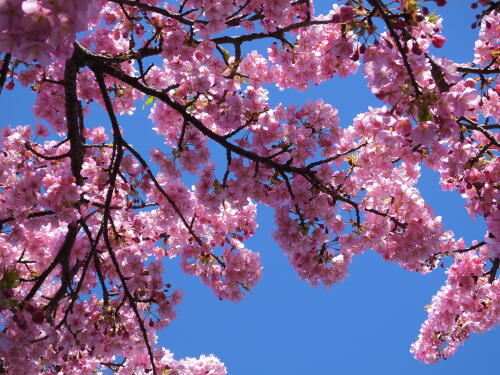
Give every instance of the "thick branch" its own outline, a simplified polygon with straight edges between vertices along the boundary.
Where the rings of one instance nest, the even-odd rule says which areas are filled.
[[[35,284],[30,291],[25,297],[25,301],[28,301],[34,297],[34,296],[57,265],[63,263],[64,259],[68,258],[72,247],[76,239],[79,229],[77,225],[72,225],[70,224],[63,243],[57,254],[54,259],[44,271],[37,278]]]
[[[83,137],[81,131],[79,118],[78,101],[76,86],[77,76],[79,68],[78,58],[75,52],[72,57],[66,61],[64,75],[65,106],[68,138],[70,143],[70,154],[72,174],[78,185],[82,185],[83,179],[80,173],[81,172],[85,151],[83,144]],[[41,287],[46,279],[58,264],[62,266],[61,282],[61,286],[52,300],[51,304],[55,304],[70,284],[74,273],[69,268],[69,262],[71,250],[79,232],[79,227],[75,224],[69,224],[68,229],[63,243],[57,255],[51,263],[36,280],[35,284],[25,298],[26,301],[30,300]]]
[[[79,66],[77,63],[76,53],[74,53],[73,57],[66,61],[65,67],[64,78],[65,103],[67,127],[67,133],[70,144],[70,149],[71,167],[72,173],[76,180],[76,185],[82,185],[83,179],[80,173],[82,168],[85,152],[83,145],[83,136],[80,127],[77,92],[76,85]]]
[[[2,92],[4,85],[6,81],[10,63],[11,58],[11,54],[7,52],[4,56],[2,67],[0,73],[0,93]]]
[[[91,260],[96,250],[96,246],[92,246],[91,250],[87,256],[85,263],[83,267],[82,273],[76,288],[72,294],[71,301],[65,312],[64,316],[60,323],[57,326],[58,328],[67,322],[67,318],[72,311],[84,282]],[[80,220],[80,224],[87,226],[84,220]],[[89,243],[91,240],[89,237]]]

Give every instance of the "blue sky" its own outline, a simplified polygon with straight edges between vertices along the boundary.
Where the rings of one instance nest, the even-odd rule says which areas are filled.
[[[221,302],[197,279],[181,273],[176,260],[166,262],[166,281],[184,291],[184,301],[178,309],[178,318],[160,334],[160,344],[172,350],[178,358],[212,353],[224,361],[231,375],[293,375],[312,374],[316,375],[382,373],[389,374],[452,374],[491,373],[497,366],[494,360],[499,354],[500,330],[495,330],[479,336],[473,335],[452,358],[434,365],[423,365],[412,358],[408,347],[416,339],[421,324],[426,318],[425,307],[446,278],[441,268],[426,276],[405,271],[396,265],[387,263],[371,251],[355,258],[348,279],[330,289],[312,287],[300,280],[270,235],[274,228],[272,210],[259,206],[257,234],[247,243],[248,247],[261,253],[264,275],[259,285],[240,303]],[[302,104],[308,99],[322,98],[339,109],[342,125],[347,127],[354,115],[379,104],[368,91],[364,80],[360,75],[343,79],[336,79],[305,92],[271,90],[271,103]],[[436,174],[425,170],[419,186],[425,198],[443,218],[445,226],[464,238],[468,243],[485,235],[482,221],[472,221],[463,207],[464,202],[457,193],[440,192]],[[444,16],[445,35],[448,40],[444,48],[435,52],[460,62],[471,61],[476,30],[469,29],[475,15],[466,1],[454,1],[438,12]],[[26,90],[12,92],[5,90],[0,97],[2,125],[35,124],[30,108],[33,102],[32,93]],[[161,146],[161,138],[155,137],[144,111],[138,106],[138,115],[131,117],[125,116],[120,120],[126,135],[145,154],[150,145]],[[94,125],[107,124],[107,119],[99,112],[93,112],[86,123]],[[330,1],[320,0],[319,12],[327,11]],[[223,160],[223,155],[216,153],[214,158]]]

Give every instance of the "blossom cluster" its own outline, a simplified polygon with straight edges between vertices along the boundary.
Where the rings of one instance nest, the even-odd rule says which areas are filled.
[[[299,277],[312,285],[332,286],[346,278],[354,258],[369,249],[411,271],[429,273],[450,256],[453,260],[447,280],[428,308],[429,317],[411,351],[426,364],[450,356],[471,333],[488,330],[499,323],[500,212],[498,183],[500,175],[498,126],[490,123],[500,120],[498,78],[489,78],[498,68],[499,13],[491,9],[482,16],[473,66],[433,56],[433,49],[447,46],[440,19],[413,1],[399,1],[396,10],[374,9],[380,1],[359,5],[334,4],[327,15],[315,15],[312,1],[265,0],[109,1],[0,0],[0,50],[13,56],[12,63],[5,59],[3,77],[32,89],[36,95],[34,111],[37,125],[4,127],[0,140],[0,311],[3,329],[0,333],[0,366],[9,373],[69,374],[112,371],[117,374],[225,375],[225,366],[213,356],[175,360],[168,350],[156,346],[157,332],[174,320],[183,293],[173,288],[163,266],[170,258],[179,257],[183,272],[200,278],[219,298],[238,302],[260,281],[263,268],[258,254],[244,243],[255,233],[257,202],[275,209],[275,238]],[[384,106],[368,109],[341,127],[339,110],[320,98],[300,106],[270,103],[270,87],[304,90],[334,77],[354,74],[361,69],[368,87]],[[485,237],[469,246],[453,235],[423,198],[417,186],[423,166],[439,172],[441,189],[459,191],[472,218],[483,216],[486,223]],[[133,115],[140,107],[147,113],[160,142],[146,156],[138,153],[119,115]],[[90,113],[105,109],[113,130],[92,122]],[[213,147],[221,147],[225,159],[216,165]],[[386,22],[387,31],[377,30],[379,22]]]
[[[48,0],[5,0],[0,3],[0,51],[11,53],[20,59],[27,62],[35,60],[45,66],[55,58],[67,58],[71,56],[76,33],[87,30],[89,21],[97,15],[101,1],[94,1],[62,0],[58,1]]]
[[[500,317],[500,284],[498,279],[492,282],[488,282],[488,276],[483,276],[485,271],[484,264],[486,253],[483,251],[478,254],[471,253],[467,254],[456,254],[453,265],[447,270],[448,278],[445,284],[432,299],[432,303],[428,306],[429,318],[422,326],[418,340],[412,345],[411,350],[417,358],[425,363],[434,363],[440,358],[447,358],[452,355],[463,342],[473,333],[482,333],[498,324]]]

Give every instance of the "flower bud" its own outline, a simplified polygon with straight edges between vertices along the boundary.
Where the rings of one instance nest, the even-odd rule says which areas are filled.
[[[440,35],[435,35],[432,40],[432,43],[435,48],[440,48],[445,44],[446,40],[446,39],[444,36]]]

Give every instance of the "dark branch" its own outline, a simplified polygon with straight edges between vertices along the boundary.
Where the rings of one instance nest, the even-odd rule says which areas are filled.
[[[61,155],[51,156],[47,156],[40,153],[33,148],[29,142],[26,142],[25,145],[26,149],[28,150],[38,157],[45,160],[60,160],[71,156],[71,153],[69,152],[66,153]]]
[[[110,97],[109,97],[102,72],[93,69],[105,106],[112,125],[114,138],[114,160],[112,160],[112,167],[108,184],[109,186],[106,197],[103,219],[101,227],[105,244],[113,264],[122,284],[125,294],[134,313],[142,333],[144,342],[146,346],[153,372],[153,375],[157,375],[157,371],[154,359],[152,348],[148,338],[145,326],[135,301],[128,288],[126,280],[121,271],[119,263],[117,259],[110,240],[108,230],[108,224],[111,220],[111,208],[110,208],[117,177],[123,157],[124,140],[121,135],[120,129],[113,107]]]
[[[471,251],[479,248],[482,246],[486,245],[486,242],[482,241],[478,243],[467,248],[455,250],[454,249],[453,253],[463,253]]]
[[[456,68],[457,71],[463,73],[467,73],[483,75],[496,74],[500,74],[500,68],[494,68],[490,69],[486,68],[477,68],[471,67],[464,65],[457,65]]]
[[[2,91],[7,78],[11,58],[11,54],[7,52],[4,56],[2,67],[0,73],[0,94]]]
[[[421,93],[420,87],[416,79],[412,69],[409,63],[407,55],[401,43],[400,38],[392,26],[390,18],[390,15],[386,13],[385,6],[378,0],[367,0],[373,7],[377,9],[380,15],[384,21],[395,44],[402,58],[403,63],[410,78],[411,83],[414,89],[416,97],[420,97]]]
[[[329,163],[341,157],[345,156],[349,154],[357,151],[363,147],[367,146],[367,142],[364,142],[352,149],[346,151],[342,153],[336,155],[330,158],[310,163],[310,164],[306,166],[307,169],[311,169],[315,167],[320,165]]]

